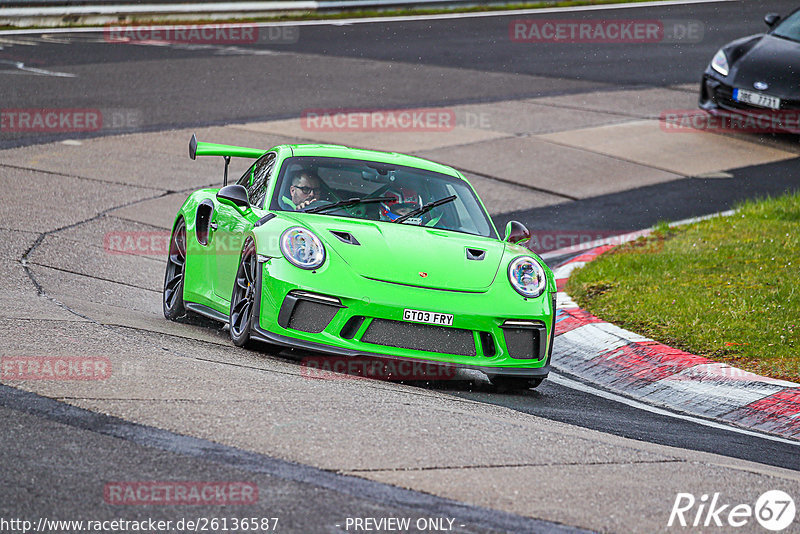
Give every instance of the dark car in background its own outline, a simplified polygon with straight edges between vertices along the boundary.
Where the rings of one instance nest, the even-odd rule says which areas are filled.
[[[717,51],[705,71],[701,82],[699,107],[713,114],[725,114],[756,115],[770,118],[771,124],[776,130],[800,133],[800,39],[800,8],[782,19],[777,13],[766,14],[764,21],[770,29],[767,33],[753,35],[730,42]]]

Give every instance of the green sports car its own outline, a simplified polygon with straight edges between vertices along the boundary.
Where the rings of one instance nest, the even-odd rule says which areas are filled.
[[[480,370],[499,387],[511,389],[535,387],[548,375],[553,343],[556,285],[550,268],[521,244],[531,236],[519,222],[509,222],[502,238],[469,182],[453,168],[411,156],[328,145],[283,145],[264,150],[199,142],[192,136],[189,147],[190,156],[223,156],[225,163],[224,187],[196,190],[182,205],[173,224],[163,294],[163,311],[172,321],[190,311],[228,324],[232,342],[240,347],[254,341],[340,359],[377,358],[384,361],[421,363],[438,368]],[[235,184],[227,185],[228,164],[232,156],[255,160]]]

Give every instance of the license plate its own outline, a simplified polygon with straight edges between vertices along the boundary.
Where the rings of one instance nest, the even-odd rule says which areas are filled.
[[[410,322],[431,324],[448,326],[452,326],[454,317],[452,314],[448,314],[416,310],[408,309],[404,309],[403,316],[403,320]]]
[[[752,105],[776,110],[780,108],[780,99],[777,97],[770,96],[742,89],[735,89],[733,95],[734,101],[750,104]]]

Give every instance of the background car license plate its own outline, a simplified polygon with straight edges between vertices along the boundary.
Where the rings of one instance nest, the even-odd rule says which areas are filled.
[[[453,314],[448,314],[438,313],[408,309],[404,309],[403,318],[405,321],[421,323],[451,326],[453,322]]]
[[[756,106],[768,108],[776,110],[780,108],[780,99],[776,97],[766,95],[741,89],[735,89],[733,96],[735,101],[751,104]]]

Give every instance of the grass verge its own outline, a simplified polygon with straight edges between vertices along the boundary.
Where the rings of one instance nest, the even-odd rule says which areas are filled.
[[[580,306],[601,318],[674,347],[766,376],[800,382],[800,192],[779,197],[743,203],[735,214],[676,228],[661,223],[651,236],[620,246],[573,273],[565,289]]]

